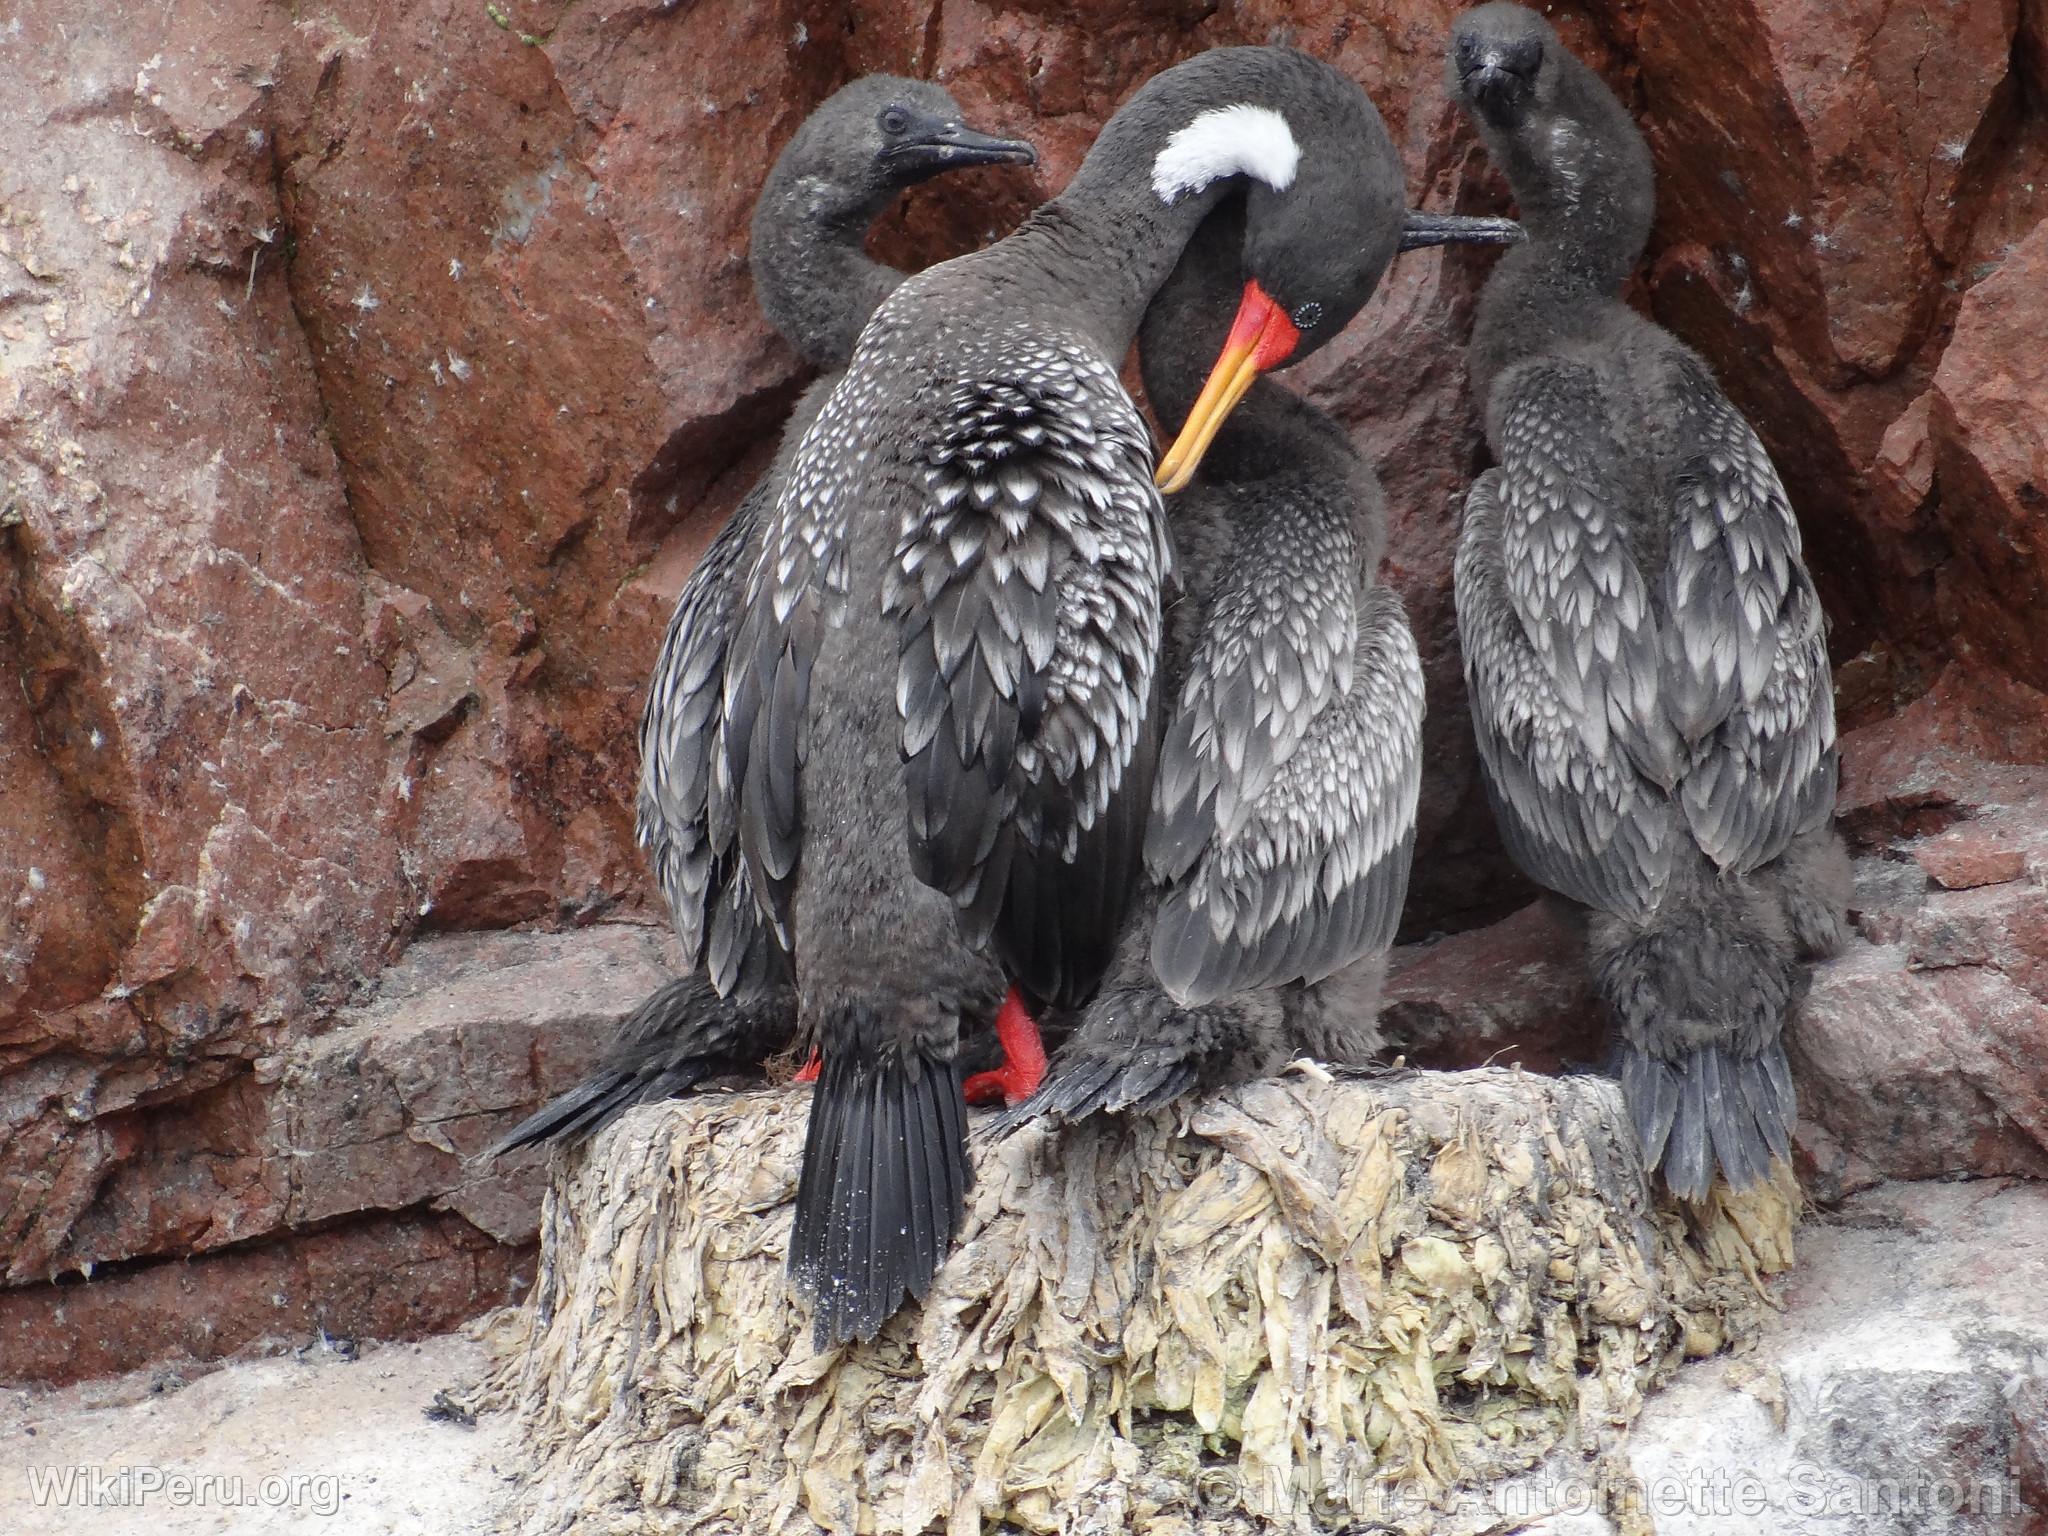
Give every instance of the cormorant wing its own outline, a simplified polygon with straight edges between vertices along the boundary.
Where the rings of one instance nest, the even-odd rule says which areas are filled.
[[[738,869],[726,900],[713,915],[710,956],[715,979],[722,965],[735,975],[761,950],[750,938],[750,904],[785,955],[793,949],[790,906],[802,835],[801,773],[807,753],[810,678],[825,627],[838,621],[848,600],[847,501],[834,468],[868,451],[858,439],[858,412],[820,410],[794,441],[746,585],[724,671],[722,731],[714,758],[708,818],[715,847],[737,847]],[[785,441],[796,434],[798,422],[793,421]],[[832,393],[849,386],[843,377]]]
[[[1154,931],[1152,967],[1169,994],[1188,1007],[1247,989],[1324,978],[1391,943],[1404,902],[1413,848],[1424,702],[1420,659],[1397,596],[1374,585],[1354,622],[1355,572],[1326,568],[1302,582],[1303,616],[1256,601],[1259,590],[1287,567],[1247,565],[1249,579],[1218,593],[1164,745],[1147,856],[1153,877],[1167,883]],[[1231,797],[1232,762],[1258,762],[1265,771],[1240,779]],[[1342,622],[1318,600],[1343,582]],[[1295,647],[1299,666],[1275,665],[1275,656]],[[1264,701],[1244,681],[1248,672],[1263,677]],[[1329,642],[1355,625],[1340,654]]]
[[[1668,874],[1670,812],[1667,793],[1645,778],[1625,752],[1596,750],[1517,609],[1504,559],[1504,484],[1516,470],[1505,464],[1483,474],[1468,493],[1455,564],[1455,596],[1468,693],[1489,798],[1508,850],[1525,871],[1541,883],[1582,903],[1621,915],[1641,916],[1654,906]]]
[[[1800,531],[1776,472],[1756,434],[1703,368],[1689,359],[1680,364],[1677,397],[1683,441],[1698,447],[1678,475],[1664,588],[1663,691],[1667,710],[1692,754],[1678,798],[1699,846],[1721,867],[1748,872],[1779,856],[1794,837],[1824,822],[1832,811],[1837,776],[1832,688],[1821,607],[1802,559]]]
[[[1026,992],[1063,1006],[1083,1002],[1099,982],[1135,883],[1156,742],[1154,691],[1161,632],[1161,594],[1171,563],[1146,427],[1109,367],[1083,346],[1029,334],[999,338],[998,361],[947,384],[922,448],[922,494],[907,505],[882,599],[901,627],[897,683],[913,870],[954,900],[968,941],[988,944]]]
[[[714,817],[713,802],[724,716],[724,683],[728,651],[738,623],[754,540],[773,503],[776,478],[772,472],[751,488],[686,580],[669,623],[648,689],[639,734],[641,762],[636,806],[637,838],[648,855],[690,968],[709,958],[713,983],[722,994],[741,982],[762,983],[788,975],[788,952],[761,918],[736,850],[729,805]]]
[[[1682,770],[1680,749],[1659,697],[1660,636],[1649,588],[1628,547],[1620,508],[1611,505],[1603,465],[1611,454],[1602,429],[1609,415],[1594,369],[1569,359],[1547,358],[1516,369],[1497,435],[1500,459],[1496,488],[1505,596],[1561,708],[1595,759],[1623,752],[1642,774],[1669,788]]]
[[[1351,688],[1358,640],[1357,579],[1349,541],[1334,551],[1317,531],[1348,524],[1348,514],[1328,507],[1301,507],[1301,499],[1319,495],[1315,483],[1207,484],[1196,494],[1239,502],[1256,497],[1258,506],[1233,507],[1226,523],[1235,530],[1227,570],[1210,597],[1162,743],[1144,856],[1149,874],[1162,885],[1183,877],[1216,837],[1237,837],[1276,773],[1307,736],[1319,713]]]

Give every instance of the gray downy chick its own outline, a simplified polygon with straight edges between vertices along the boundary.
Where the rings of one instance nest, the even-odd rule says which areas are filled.
[[[1507,3],[1478,7],[1454,27],[1447,81],[1513,188],[1530,241],[1501,260],[1482,295],[1469,360],[1496,463],[1469,492],[1456,561],[1456,603],[1474,724],[1492,803],[1508,849],[1531,878],[1588,909],[1589,960],[1597,990],[1612,1016],[1614,1064],[1648,1163],[1681,1198],[1703,1199],[1717,1170],[1736,1189],[1755,1184],[1789,1151],[1796,1104],[1782,1034],[1815,959],[1840,945],[1848,882],[1847,858],[1832,825],[1837,759],[1824,619],[1802,557],[1799,528],[1769,456],[1698,355],[1615,297],[1646,243],[1654,206],[1654,172],[1641,134],[1613,94],[1532,11]]]

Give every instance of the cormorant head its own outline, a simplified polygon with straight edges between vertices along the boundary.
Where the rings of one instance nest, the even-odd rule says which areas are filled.
[[[1158,483],[1169,493],[1186,485],[1222,424],[1260,374],[1304,358],[1339,333],[1369,298],[1400,243],[1405,200],[1400,162],[1378,113],[1361,88],[1330,66],[1292,49],[1224,49],[1193,62],[1243,75],[1244,100],[1199,111],[1175,129],[1153,159],[1153,191],[1167,204],[1224,176],[1239,176],[1245,184],[1241,298],[1235,321],[1181,432],[1157,468]]]
[[[1473,118],[1493,160],[1506,176],[1529,236],[1554,252],[1569,250],[1566,267],[1598,290],[1619,285],[1645,245],[1655,210],[1655,176],[1646,144],[1630,114],[1602,79],[1566,48],[1545,18],[1508,0],[1494,0],[1458,18],[1446,53],[1450,92]]]
[[[1219,68],[1241,65],[1247,89],[1244,101],[1199,111],[1170,134],[1152,162],[1152,188],[1165,203],[1223,176],[1240,176],[1245,187],[1241,302],[1223,348],[1177,439],[1159,465],[1158,484],[1170,493],[1187,484],[1217,431],[1259,374],[1300,360],[1335,338],[1366,303],[1396,251],[1421,245],[1504,238],[1502,221],[1407,218],[1402,165],[1378,113],[1362,89],[1331,66],[1292,49],[1225,49],[1207,57]]]
[[[1507,0],[1497,0],[1469,12],[1457,21],[1449,50],[1448,83],[1452,95],[1469,105],[1488,124],[1501,129],[1513,128],[1535,110],[1547,105],[1554,96],[1560,43],[1548,22],[1531,10]]]
[[[961,109],[947,91],[934,83],[876,74],[858,79],[835,93],[804,123],[777,166],[788,168],[788,185],[819,219],[844,218],[865,224],[903,189],[945,171],[992,164],[1036,164],[1036,150],[1027,141],[994,137],[966,127]]]

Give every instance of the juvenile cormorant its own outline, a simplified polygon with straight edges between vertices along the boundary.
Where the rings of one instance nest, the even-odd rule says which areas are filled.
[[[1703,1198],[1718,1168],[1733,1187],[1752,1185],[1789,1152],[1796,1105],[1781,1033],[1814,959],[1839,944],[1848,885],[1847,858],[1831,825],[1837,758],[1823,615],[1801,556],[1800,531],[1769,456],[1697,354],[1615,297],[1650,233],[1653,167],[1641,135],[1617,99],[1533,11],[1499,2],[1462,16],[1449,44],[1448,80],[1513,189],[1530,241],[1503,257],[1482,296],[1469,355],[1496,464],[1470,490],[1456,561],[1456,605],[1473,717],[1491,800],[1509,852],[1537,882],[1589,908],[1589,957],[1597,990],[1613,1017],[1615,1064],[1646,1159],[1682,1198]]]

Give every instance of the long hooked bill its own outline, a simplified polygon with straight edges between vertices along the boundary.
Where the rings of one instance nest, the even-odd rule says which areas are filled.
[[[1188,485],[1221,426],[1260,373],[1285,361],[1298,346],[1300,332],[1256,280],[1246,282],[1240,307],[1226,342],[1177,438],[1157,467],[1155,482],[1163,493],[1173,494]]]
[[[1519,243],[1527,238],[1526,232],[1517,221],[1505,218],[1434,214],[1412,210],[1406,213],[1399,248],[1402,252],[1454,243],[1505,245]]]

